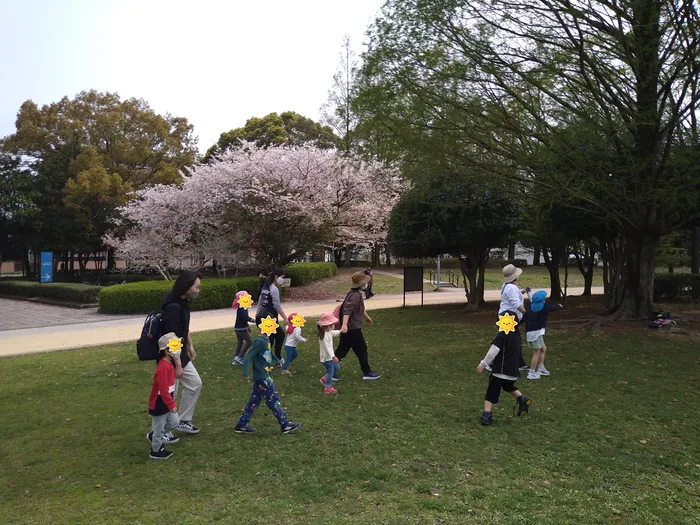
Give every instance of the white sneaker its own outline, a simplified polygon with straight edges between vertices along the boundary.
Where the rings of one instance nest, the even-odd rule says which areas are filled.
[[[549,376],[552,374],[543,366],[539,367],[538,366],[537,373],[541,376]]]
[[[530,380],[539,380],[540,378],[540,373],[531,369],[529,371],[528,369],[527,379]]]

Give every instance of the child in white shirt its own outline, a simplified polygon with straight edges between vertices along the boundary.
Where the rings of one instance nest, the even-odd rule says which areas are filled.
[[[297,346],[299,342],[307,343],[307,340],[302,335],[301,327],[294,327],[292,323],[293,318],[298,314],[292,312],[288,317],[288,322],[286,332],[287,332],[287,336],[284,347],[285,349],[285,358],[282,371],[281,373],[287,375],[291,375],[291,373],[288,369],[289,366],[298,356]]]
[[[340,335],[341,331],[332,329],[340,321],[331,313],[322,313],[317,323],[320,352],[320,360],[323,364],[326,370],[326,375],[319,380],[324,386],[324,394],[336,394],[337,390],[332,385],[333,378],[340,367],[339,360],[335,355],[333,348],[333,338]]]

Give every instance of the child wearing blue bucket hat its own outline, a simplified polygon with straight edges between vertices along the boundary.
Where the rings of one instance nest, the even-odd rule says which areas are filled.
[[[549,313],[562,309],[562,304],[552,305],[544,303],[547,296],[547,291],[540,290],[532,294],[530,304],[525,314],[526,332],[526,338],[528,345],[533,350],[533,355],[527,377],[528,380],[537,380],[544,376],[549,376],[550,372],[544,366],[545,355],[547,350],[544,340]]]

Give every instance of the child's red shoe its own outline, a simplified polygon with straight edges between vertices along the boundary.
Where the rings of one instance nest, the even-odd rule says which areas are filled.
[[[329,387],[324,389],[324,393],[327,394],[337,394],[338,391],[334,388],[333,387]]]

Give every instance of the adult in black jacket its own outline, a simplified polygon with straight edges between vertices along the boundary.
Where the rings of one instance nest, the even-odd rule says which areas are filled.
[[[195,435],[200,430],[192,425],[193,416],[202,387],[202,381],[192,361],[196,358],[196,354],[190,334],[190,310],[189,303],[199,296],[201,277],[196,271],[183,271],[178,277],[171,290],[164,299],[162,323],[163,333],[168,333],[172,332],[182,339],[183,344],[188,350],[181,353],[180,359],[175,360],[176,374],[177,379],[175,389],[175,395],[181,384],[183,389],[182,396],[179,406],[179,413],[180,423],[176,430]]]

